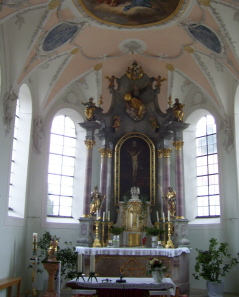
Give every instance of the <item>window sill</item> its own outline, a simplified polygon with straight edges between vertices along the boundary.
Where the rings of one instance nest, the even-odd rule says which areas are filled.
[[[196,218],[190,221],[188,225],[189,229],[218,229],[222,227],[221,224],[221,218],[219,217],[215,218]]]
[[[15,212],[11,210],[8,210],[8,213],[5,219],[5,223],[6,225],[19,226],[24,226],[25,221],[23,217],[22,217],[18,214]]]
[[[51,217],[47,217],[45,222],[42,223],[43,227],[60,228],[75,228],[75,229],[79,228],[79,220],[74,218],[69,218]]]

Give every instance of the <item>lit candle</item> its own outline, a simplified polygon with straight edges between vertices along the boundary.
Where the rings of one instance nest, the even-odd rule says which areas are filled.
[[[163,223],[165,223],[165,216],[164,212],[162,213],[163,217]]]
[[[82,253],[78,253],[77,266],[77,270],[78,272],[82,272]]]
[[[37,233],[33,233],[33,250],[36,251],[37,249]]]
[[[168,221],[170,221],[170,211],[168,209]]]
[[[105,212],[103,212],[103,221],[105,221]]]
[[[96,255],[92,254],[90,256],[90,272],[93,272],[94,274],[95,270],[95,256]]]
[[[108,211],[108,221],[110,221],[110,211]]]
[[[156,212],[157,218],[157,222],[159,222],[159,215],[158,211]]]

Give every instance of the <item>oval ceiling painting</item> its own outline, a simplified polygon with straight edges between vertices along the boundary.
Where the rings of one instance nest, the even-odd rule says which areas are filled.
[[[221,45],[220,41],[214,32],[207,27],[202,25],[197,25],[193,24],[195,25],[190,25],[188,28],[190,32],[193,36],[196,39],[200,42],[205,46],[216,53],[221,53],[222,48]]]
[[[139,27],[155,25],[163,23],[170,20],[178,14],[182,4],[186,2],[185,0],[118,0],[76,0],[76,7],[81,7],[88,15],[102,23],[106,23],[112,25],[127,27]]]
[[[72,38],[77,31],[78,30],[78,26],[74,25],[70,25],[63,23],[62,23],[51,30],[47,35],[44,40],[42,48],[45,52],[51,51],[61,46],[65,43],[71,38]]]

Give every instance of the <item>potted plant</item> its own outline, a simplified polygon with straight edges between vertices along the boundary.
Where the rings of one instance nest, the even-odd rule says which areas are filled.
[[[122,227],[112,226],[111,225],[110,232],[111,233],[114,235],[113,238],[113,243],[114,247],[117,247],[115,248],[119,247],[120,241],[119,236],[124,230],[125,232],[125,226]]]
[[[158,236],[159,235],[163,233],[163,230],[159,229],[155,227],[151,228],[147,227],[145,227],[146,234],[151,236],[151,245],[154,249],[157,246]]]
[[[65,246],[66,247],[62,248],[59,246],[57,246],[56,260],[61,262],[61,266],[60,277],[63,279],[71,279],[77,277],[78,275],[76,271],[77,261],[77,252],[75,251],[75,247],[72,246],[72,242],[68,242],[66,241],[64,242]],[[39,262],[44,263],[48,262],[48,254],[50,242],[54,239],[59,241],[60,237],[59,239],[56,235],[51,235],[50,232],[46,231],[45,232],[42,237],[41,237],[37,243],[38,250],[38,254],[37,256],[39,260]],[[43,269],[38,268],[37,272],[42,273]],[[55,276],[55,280],[58,276],[58,271]],[[29,265],[29,268],[32,268],[32,265]]]
[[[239,263],[239,253],[237,253],[237,257],[233,257],[229,254],[228,249],[229,244],[225,242],[226,243],[218,243],[217,239],[211,238],[209,242],[209,249],[204,251],[199,249],[195,249],[198,253],[196,260],[195,269],[195,273],[193,273],[194,278],[198,280],[201,277],[207,281],[207,288],[209,297],[216,296],[223,296],[223,282],[221,278],[225,276],[229,271],[232,267]]]

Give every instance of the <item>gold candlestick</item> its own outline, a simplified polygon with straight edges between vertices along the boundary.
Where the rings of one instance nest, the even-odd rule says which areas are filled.
[[[95,221],[94,224],[96,227],[95,235],[95,239],[93,245],[93,247],[101,247],[101,245],[98,237],[99,233],[99,227],[100,221]]]
[[[172,243],[171,236],[171,227],[172,223],[169,221],[167,222],[168,226],[168,239],[167,243],[165,247],[168,248],[174,248],[173,241]]]

